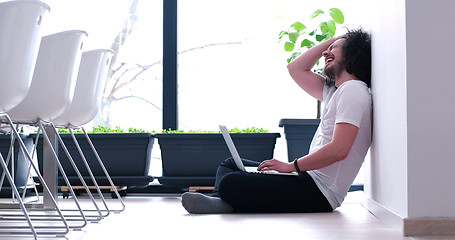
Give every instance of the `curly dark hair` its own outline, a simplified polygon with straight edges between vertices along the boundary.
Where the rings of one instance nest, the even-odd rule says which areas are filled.
[[[343,63],[347,72],[354,75],[364,82],[370,87],[371,83],[371,40],[370,35],[361,28],[355,30],[348,30],[345,36],[345,40],[342,49],[342,53]]]

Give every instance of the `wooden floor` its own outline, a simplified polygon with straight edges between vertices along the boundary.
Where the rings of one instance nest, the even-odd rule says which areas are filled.
[[[394,240],[411,239],[416,240],[439,239],[455,239],[451,237],[415,238],[406,238],[377,219],[362,206],[363,197],[362,192],[354,192],[349,194],[342,206],[332,213],[306,214],[235,214],[213,215],[191,215],[184,210],[180,202],[180,195],[165,195],[129,196],[123,198],[127,208],[124,212],[113,214],[97,223],[90,223],[81,230],[72,230],[64,237],[59,239],[83,240],[140,239],[239,239],[311,239],[338,240],[342,239],[351,240]],[[15,236],[0,236],[0,239],[33,239]],[[72,199],[58,199],[61,205],[67,204]],[[83,204],[87,204],[89,199],[79,199]]]

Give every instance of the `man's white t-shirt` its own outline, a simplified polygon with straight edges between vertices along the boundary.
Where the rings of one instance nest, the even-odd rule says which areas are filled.
[[[341,84],[338,88],[326,86],[324,86],[322,104],[323,108],[321,122],[314,136],[311,144],[309,153],[314,152],[326,144],[332,141],[335,125],[338,123],[348,123],[357,126],[359,129],[356,138],[348,155],[345,159],[320,169],[308,171],[308,174],[312,177],[319,188],[334,209],[340,206],[344,199],[360,168],[363,162],[371,143],[371,117],[372,105],[371,94],[365,82],[355,80],[351,80]]]

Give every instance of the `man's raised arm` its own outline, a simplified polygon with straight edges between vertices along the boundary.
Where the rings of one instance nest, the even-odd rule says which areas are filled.
[[[288,64],[288,70],[291,76],[298,85],[309,94],[318,100],[322,100],[322,93],[323,87],[325,83],[325,79],[320,75],[313,72],[312,69],[317,62],[322,56],[324,51],[327,50],[330,45],[338,39],[336,38],[331,38],[313,47],[305,52],[293,61]]]

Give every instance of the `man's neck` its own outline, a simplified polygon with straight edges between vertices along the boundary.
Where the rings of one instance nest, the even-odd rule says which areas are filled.
[[[350,80],[359,80],[356,76],[345,71],[343,71],[340,75],[340,76],[336,78],[335,83],[335,87],[337,88],[342,84]]]

